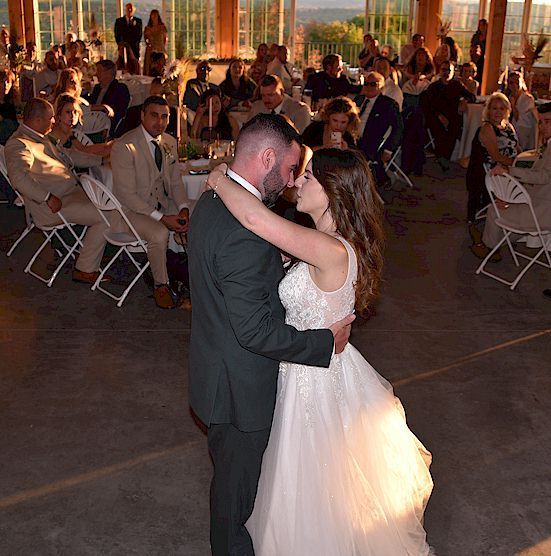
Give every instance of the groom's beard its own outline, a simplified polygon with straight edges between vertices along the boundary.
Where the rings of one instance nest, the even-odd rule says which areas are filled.
[[[276,163],[264,179],[263,184],[264,191],[263,202],[268,208],[274,205],[278,197],[285,186],[280,171],[280,165]]]

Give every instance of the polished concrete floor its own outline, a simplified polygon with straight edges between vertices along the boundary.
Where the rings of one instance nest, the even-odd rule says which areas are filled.
[[[49,289],[22,271],[39,236],[33,236],[9,259],[0,252],[0,555],[171,555],[202,556],[208,554],[208,489],[211,470],[204,436],[190,416],[187,403],[187,358],[190,318],[184,311],[163,312],[156,309],[145,285],[139,283],[121,310],[105,297],[71,281],[68,268]],[[430,164],[427,177],[416,179],[415,189],[400,188],[387,206],[388,238],[384,289],[374,319],[354,329],[352,341],[378,370],[393,383],[406,409],[410,426],[432,452],[435,489],[425,516],[429,540],[439,556],[551,555],[551,303],[540,292],[551,285],[551,270],[531,269],[514,293],[486,277],[474,276],[477,262],[468,250],[469,242],[463,221],[465,198],[463,174],[458,168],[445,181]],[[0,206],[1,249],[5,252],[23,218],[20,211]],[[514,269],[507,258],[496,266],[506,272]]]

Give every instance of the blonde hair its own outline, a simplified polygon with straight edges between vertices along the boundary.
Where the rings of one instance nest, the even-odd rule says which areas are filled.
[[[507,112],[502,121],[508,119],[511,113],[511,105],[509,99],[503,93],[499,92],[494,92],[487,100],[482,113],[482,122],[489,122],[489,111],[492,104],[494,102],[500,101],[505,105]]]
[[[348,123],[347,130],[356,138],[358,137],[360,120],[359,115],[359,110],[357,106],[353,101],[346,97],[336,97],[328,101],[321,110],[319,115],[326,124],[329,120],[329,115],[343,113],[348,119]]]
[[[59,119],[62,111],[64,107],[68,104],[73,104],[77,113],[78,113],[80,123],[82,120],[82,110],[79,99],[72,95],[67,93],[63,93],[56,99],[54,109],[55,113],[55,117],[56,123]]]

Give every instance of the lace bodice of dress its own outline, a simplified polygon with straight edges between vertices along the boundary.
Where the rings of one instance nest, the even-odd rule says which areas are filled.
[[[300,330],[325,328],[353,312],[355,299],[354,290],[354,283],[357,277],[357,262],[355,253],[351,245],[341,237],[337,237],[347,249],[348,255],[348,272],[346,281],[342,287],[332,292],[325,292],[319,289],[313,281],[310,275],[307,263],[300,262],[291,268],[280,284],[279,289],[280,298],[286,310],[286,323],[291,325]]]

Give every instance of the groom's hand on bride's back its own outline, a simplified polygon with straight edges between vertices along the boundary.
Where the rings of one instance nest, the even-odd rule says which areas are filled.
[[[341,320],[336,322],[329,327],[333,334],[334,338],[334,351],[336,355],[342,352],[348,342],[351,330],[351,323],[355,320],[355,315],[352,314],[347,316]]]

